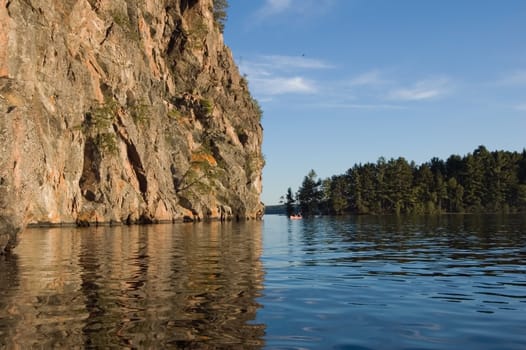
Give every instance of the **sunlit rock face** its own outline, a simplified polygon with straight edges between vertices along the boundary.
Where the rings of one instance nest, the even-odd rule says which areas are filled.
[[[246,80],[241,77],[215,20],[212,0],[36,0],[18,1],[0,0],[0,126],[0,250],[14,246],[18,232],[28,224],[151,223],[157,221],[259,218],[264,211],[260,200],[263,159],[261,151],[262,135],[259,106],[249,93]]]

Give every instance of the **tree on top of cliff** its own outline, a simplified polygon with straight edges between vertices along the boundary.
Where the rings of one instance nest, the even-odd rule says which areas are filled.
[[[226,0],[214,0],[213,3],[213,8],[214,18],[217,25],[221,33],[223,33],[225,25],[227,19],[227,15],[228,1]]]

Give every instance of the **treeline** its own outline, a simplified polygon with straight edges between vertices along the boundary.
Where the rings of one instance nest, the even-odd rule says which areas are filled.
[[[485,212],[501,212],[505,213],[526,212],[526,149],[521,152],[498,151],[490,152],[483,146],[479,146],[475,151],[464,156],[452,155],[446,160],[435,158],[421,165],[417,165],[402,158],[386,160],[381,157],[376,163],[356,164],[344,174],[333,176],[324,180],[318,179],[313,169],[305,178],[295,195],[289,187],[283,201],[288,215],[295,212],[300,212],[305,216],[318,214],[331,215],[354,214],[423,214]]]

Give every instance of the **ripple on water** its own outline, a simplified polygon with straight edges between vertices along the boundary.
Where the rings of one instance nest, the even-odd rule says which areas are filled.
[[[267,344],[269,348],[402,349],[441,349],[445,348],[510,349],[526,349],[526,336],[523,327],[526,321],[526,296],[523,292],[526,256],[521,253],[526,236],[526,219],[511,217],[509,226],[504,227],[501,220],[497,231],[491,232],[491,218],[483,220],[484,226],[475,226],[469,217],[443,217],[438,227],[427,223],[406,225],[403,220],[393,226],[387,217],[384,223],[377,223],[375,218],[314,219],[288,225],[285,219],[271,218],[265,225],[265,252],[263,258],[269,260],[283,258],[288,264],[266,264],[266,287],[260,300],[264,306],[257,318],[267,325]],[[490,240],[493,234],[500,236]]]
[[[264,222],[77,229],[37,229],[28,231],[14,255],[0,260],[0,348],[208,348],[331,349],[526,349],[526,297],[526,219],[514,215],[506,218],[463,216],[458,215],[427,218],[367,217],[305,219],[294,223],[280,216],[266,217]]]

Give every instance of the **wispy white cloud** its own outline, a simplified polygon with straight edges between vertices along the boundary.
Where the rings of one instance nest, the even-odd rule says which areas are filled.
[[[441,79],[418,81],[410,87],[404,87],[396,88],[388,92],[386,99],[400,101],[420,101],[433,99],[444,96],[450,91],[449,80],[445,78],[439,78]]]
[[[417,87],[415,88],[403,88],[391,91],[388,96],[389,99],[396,100],[414,101],[430,99],[438,96],[441,94],[439,90],[433,89],[426,89]]]
[[[522,104],[521,104],[514,106],[514,109],[520,111],[526,111],[526,103]]]
[[[384,70],[378,69],[373,69],[357,75],[346,81],[343,86],[357,96],[359,100],[374,102],[356,106],[376,107],[401,108],[397,103],[403,103],[436,99],[444,96],[453,91],[453,84],[451,79],[443,76],[438,76],[435,78],[423,80],[418,80],[411,83],[402,83],[397,74],[392,72],[389,73]],[[395,102],[394,105],[390,103],[386,104],[381,101],[386,101]]]
[[[344,109],[351,109],[372,110],[395,110],[406,109],[409,107],[393,104],[371,103],[331,103],[323,103],[318,106],[325,108]]]
[[[266,0],[264,5],[263,6],[259,11],[259,15],[263,17],[264,17],[284,12],[285,11],[291,7],[293,1],[291,0]]]
[[[379,70],[372,70],[361,74],[353,78],[349,82],[349,86],[378,86],[387,84],[391,82],[391,81],[384,78]]]
[[[333,66],[323,61],[318,59],[308,58],[303,55],[301,56],[295,56],[273,55],[269,55],[267,56],[262,56],[261,59],[268,65],[281,69],[322,69],[333,68]]]
[[[325,69],[333,68],[332,65],[319,59],[309,58],[299,55],[295,56],[279,55],[263,55],[244,61],[240,63],[240,69],[248,75],[253,74],[258,75],[271,75],[271,72],[298,72],[306,70]]]
[[[301,14],[301,15],[318,14],[322,11],[326,11],[330,6],[336,0],[265,0],[263,6],[258,10],[257,15],[260,19],[268,18],[269,17],[288,13]]]
[[[316,92],[317,90],[315,83],[303,77],[296,76],[294,77],[278,77],[260,78],[256,78],[250,81],[253,85],[256,94],[260,94],[266,96],[270,96],[288,94],[308,94]]]
[[[502,77],[498,81],[498,85],[505,85],[509,86],[514,85],[526,85],[526,70],[517,70],[515,71],[507,74]]]
[[[389,109],[400,109],[407,108],[404,103],[437,99],[453,92],[453,84],[450,78],[438,76],[432,79],[422,80],[407,84],[401,84],[396,76],[379,69],[372,69],[345,80],[331,79],[328,74],[318,74],[324,70],[329,70],[338,68],[329,62],[316,58],[312,58],[301,55],[260,55],[243,59],[239,67],[242,74],[247,76],[251,89],[259,99],[274,99],[277,95],[296,94],[316,94],[323,100],[327,101],[327,108],[384,110]]]
[[[247,76],[251,87],[257,95],[264,97],[285,94],[310,94],[318,91],[318,84],[312,79],[308,78],[312,71],[331,68],[332,66],[322,60],[300,56],[270,55],[261,55],[240,63],[240,71]]]

